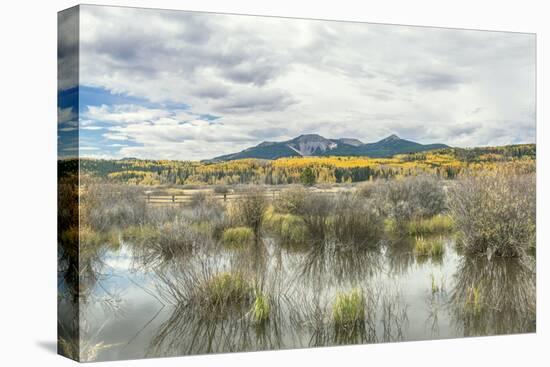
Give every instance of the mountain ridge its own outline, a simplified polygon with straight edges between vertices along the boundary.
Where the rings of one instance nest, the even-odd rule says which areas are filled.
[[[239,152],[216,157],[207,161],[226,161],[238,159],[249,158],[267,159],[271,160],[284,157],[315,156],[368,156],[374,158],[390,157],[396,154],[412,153],[450,147],[448,145],[439,143],[433,144],[423,144],[400,138],[397,134],[392,134],[385,138],[373,143],[366,143],[354,138],[345,138],[329,139],[317,134],[302,134],[292,139],[280,142],[275,142],[265,141],[255,146],[247,148]]]

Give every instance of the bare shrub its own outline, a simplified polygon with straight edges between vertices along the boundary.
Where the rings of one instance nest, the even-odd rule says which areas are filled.
[[[447,207],[447,196],[442,184],[438,179],[430,176],[418,176],[377,183],[377,187],[369,187],[368,191],[365,187],[361,192],[365,195],[375,196],[379,203],[380,208],[382,212],[390,216],[399,223],[404,223],[413,219],[429,217],[439,214],[445,211]]]
[[[235,219],[242,224],[253,229],[256,234],[258,234],[261,228],[268,205],[268,202],[265,191],[263,188],[255,186],[250,186],[240,192],[240,196],[235,203],[235,210],[234,214],[236,218]]]
[[[450,208],[456,227],[459,232],[460,243],[467,253],[514,257],[522,256],[535,243],[536,201],[535,175],[508,175],[504,173],[495,172],[467,178],[457,181],[451,192]]]
[[[294,186],[290,188],[282,191],[279,196],[275,199],[273,204],[276,211],[280,213],[286,213],[296,215],[302,214],[305,203],[306,197],[308,194],[308,190],[301,186]]]
[[[146,215],[146,203],[139,188],[127,185],[116,185],[104,183],[90,183],[85,186],[82,194],[80,203],[81,215],[81,223],[88,225],[94,230],[99,231],[107,231],[113,228],[119,228],[143,223]]]
[[[302,208],[299,213],[302,217],[309,233],[310,237],[316,241],[321,241],[329,238],[331,226],[330,225],[330,221],[334,206],[333,200],[328,195],[320,194],[315,194],[309,193],[305,198]]]
[[[373,205],[371,201],[347,194],[341,194],[336,198],[334,206],[334,217],[332,221],[333,232],[337,240],[344,244],[365,246],[377,243],[383,231],[383,220]]]

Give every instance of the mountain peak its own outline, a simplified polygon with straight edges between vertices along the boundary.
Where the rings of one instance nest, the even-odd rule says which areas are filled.
[[[297,141],[304,140],[328,140],[322,136],[318,134],[303,134],[291,140],[299,140]]]
[[[333,149],[337,147],[336,143],[317,134],[303,134],[287,142],[287,146],[294,151],[299,154],[303,156],[309,156],[322,153],[328,150]]]
[[[394,134],[391,134],[391,135],[381,140],[381,142],[385,142],[401,140],[401,139],[398,135]]]

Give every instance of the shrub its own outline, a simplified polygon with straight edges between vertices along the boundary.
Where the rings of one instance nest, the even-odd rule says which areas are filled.
[[[191,195],[190,205],[193,209],[194,208],[203,204],[209,199],[209,195],[206,192],[202,191],[197,191]]]
[[[175,258],[188,255],[194,250],[202,235],[198,233],[191,222],[184,220],[176,220],[176,221],[164,223],[154,226],[149,225],[129,227],[122,233],[122,238],[132,242],[136,245],[135,252],[136,256],[144,264],[151,266],[162,265]]]
[[[283,213],[287,213],[297,215],[303,214],[306,198],[309,192],[301,186],[295,186],[281,192],[278,197],[274,201],[274,208],[276,212]]]
[[[460,240],[460,245],[466,253],[477,254],[485,254],[489,256],[522,257],[535,241],[536,205],[535,175],[511,175],[501,172],[495,172],[460,180],[451,191],[451,211]]]
[[[115,185],[103,183],[88,183],[84,188],[80,203],[81,222],[96,231],[108,231],[114,228],[122,228],[132,225],[137,225],[144,222],[146,214],[146,202],[138,188],[126,185]]]
[[[384,184],[379,186],[378,200],[381,201],[380,207],[383,212],[395,219],[399,226],[413,219],[429,217],[442,213],[446,209],[447,203],[447,196],[440,182],[435,178],[428,176],[418,176],[388,181]]]
[[[358,288],[354,288],[348,293],[338,293],[332,308],[333,321],[336,328],[347,329],[351,329],[355,327],[359,324],[365,321],[366,303],[364,295],[362,290]]]
[[[307,228],[309,237],[317,241],[322,241],[328,238],[330,234],[330,219],[333,213],[334,205],[332,199],[326,195],[320,194],[310,194],[306,195],[303,206],[301,215]]]
[[[251,242],[254,238],[254,234],[251,228],[247,227],[236,227],[234,228],[229,228],[224,230],[222,237],[222,241],[226,246],[239,247],[243,246]]]
[[[241,197],[237,199],[235,205],[237,220],[244,225],[253,229],[254,233],[258,234],[264,219],[265,213],[268,207],[268,202],[263,188],[252,186],[242,191]]]
[[[444,250],[444,243],[442,238],[435,238],[427,239],[422,236],[416,237],[414,251],[415,255],[425,257],[425,256],[438,257],[442,257]]]
[[[229,191],[228,187],[224,185],[219,185],[214,187],[214,192],[217,194],[221,194],[226,195]]]
[[[382,233],[384,224],[383,220],[369,200],[345,194],[340,196],[335,200],[334,213],[334,217],[332,221],[333,230],[336,240],[343,244],[363,246],[369,244],[371,245],[378,241]]]
[[[367,199],[371,199],[373,198],[378,194],[379,190],[379,184],[371,181],[367,181],[362,183],[357,186],[357,194],[361,197],[363,197]]]
[[[290,214],[280,214],[274,213],[267,217],[266,224],[270,231],[279,237],[280,241],[286,244],[299,244],[305,242],[306,239],[307,229],[302,218],[298,216]]]

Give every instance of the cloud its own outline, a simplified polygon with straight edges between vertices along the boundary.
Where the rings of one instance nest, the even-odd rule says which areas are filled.
[[[354,137],[366,142],[374,141],[392,133],[425,143],[439,142],[461,146],[493,145],[505,142],[535,142],[535,36],[528,34],[475,31],[357,23],[259,17],[130,8],[81,6],[80,83],[88,87],[147,102],[103,104],[81,101],[85,108],[82,118],[92,121],[82,133],[103,147],[121,141],[132,144],[108,152],[115,154],[157,158],[200,159],[237,151],[265,140],[284,140],[303,133],[317,133],[329,137]],[[216,116],[215,123],[207,116]]]

